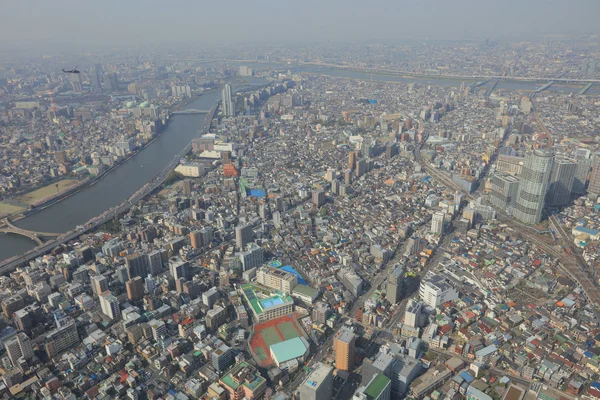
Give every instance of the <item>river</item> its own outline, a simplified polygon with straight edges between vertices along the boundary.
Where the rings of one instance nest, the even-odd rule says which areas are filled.
[[[459,87],[463,81],[455,78],[450,79],[440,78],[428,78],[403,76],[384,74],[373,74],[345,69],[339,69],[332,67],[322,67],[311,65],[303,65],[299,66],[294,64],[251,62],[236,62],[225,62],[231,65],[243,65],[258,69],[274,69],[278,70],[282,69],[289,70],[294,73],[313,73],[337,77],[356,79],[388,82],[411,83],[416,83],[426,85]],[[503,89],[507,90],[530,91],[534,91],[543,85],[543,83],[530,82],[511,80],[501,80],[496,87],[495,90]],[[567,84],[559,83],[549,87],[546,91],[553,92],[572,93],[577,94],[586,84]],[[600,94],[600,84],[595,84],[585,93],[589,95],[596,95]],[[493,81],[482,86],[489,89],[493,85]],[[466,81],[467,86],[472,82]]]
[[[204,114],[174,116],[163,134],[150,145],[94,185],[46,209],[17,222],[18,226],[30,230],[50,232],[65,232],[86,222],[110,208],[119,204],[162,171],[167,164],[195,137],[203,122]],[[388,82],[415,83],[427,85],[459,87],[463,81],[455,79],[406,77],[393,75],[373,74],[329,67],[299,66],[276,63],[238,62],[226,62],[231,65],[246,65],[256,69],[288,69],[295,73],[315,73],[337,77]],[[0,261],[26,251],[34,247],[34,242],[22,236],[0,234]],[[209,109],[220,96],[219,90],[205,94],[197,100],[187,105],[182,109]],[[532,91],[543,85],[538,83],[503,80],[497,85],[496,90],[500,89]],[[578,93],[584,85],[555,84],[546,90],[567,93]],[[252,78],[250,84],[254,86],[264,85],[265,79]],[[586,94],[600,94],[600,85],[593,85]],[[491,82],[482,87],[491,88]],[[246,89],[250,86],[236,88],[236,90]]]
[[[203,126],[203,121],[206,114],[173,115],[164,132],[148,146],[93,185],[47,208],[16,222],[15,225],[28,230],[59,233],[66,232],[117,205],[130,196],[161,172],[170,161],[195,137]],[[34,247],[35,243],[24,236],[0,234],[0,261],[22,253]],[[182,108],[208,110],[221,96],[221,90],[215,90],[204,95]],[[263,86],[267,80],[252,77],[249,86],[236,87],[235,90],[244,90],[256,86]]]

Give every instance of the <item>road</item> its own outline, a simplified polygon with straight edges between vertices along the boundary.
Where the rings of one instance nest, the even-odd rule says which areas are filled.
[[[552,136],[550,132],[542,121],[540,117],[539,112],[535,104],[535,101],[533,97],[531,100],[532,106],[533,104],[534,115],[537,123],[547,136],[548,140],[548,148],[552,148],[554,143]]]

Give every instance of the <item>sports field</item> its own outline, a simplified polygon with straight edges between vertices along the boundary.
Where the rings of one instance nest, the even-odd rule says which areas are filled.
[[[285,323],[281,324],[277,327],[280,332],[281,332],[285,339],[286,340],[288,340],[296,338],[302,336],[298,329],[296,327],[293,322],[283,322]]]
[[[279,333],[275,327],[273,326],[269,326],[271,327],[265,327],[259,332],[268,348],[269,347],[274,344],[278,343],[282,341]]]
[[[39,201],[47,197],[63,191],[76,184],[79,181],[75,179],[65,179],[60,181],[25,194],[15,198],[17,202],[30,205]]]
[[[269,360],[269,356],[267,355],[262,347],[257,347],[255,350],[255,352],[261,363]]]

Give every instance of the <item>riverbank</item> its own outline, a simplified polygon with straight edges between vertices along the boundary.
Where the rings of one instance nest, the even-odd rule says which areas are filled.
[[[427,79],[476,81],[493,80],[498,79],[505,82],[526,83],[547,83],[551,81],[558,83],[573,83],[577,84],[596,83],[600,83],[599,79],[575,79],[555,77],[530,77],[508,76],[443,74],[427,73],[386,69],[375,69],[348,65],[297,61],[287,60],[276,62],[269,60],[246,60],[220,59],[204,60],[199,59],[186,61],[195,61],[199,63],[216,63],[221,62],[253,66],[251,67],[259,66],[263,68],[278,69],[290,69],[308,67],[354,72],[377,75],[385,75],[409,79]],[[316,70],[311,72],[319,73]]]
[[[150,140],[130,153],[125,157],[121,159],[107,169],[103,171],[83,184],[78,185],[70,190],[66,190],[58,196],[45,202],[44,203],[29,209],[21,213],[10,216],[12,221],[14,222],[33,215],[66,199],[94,185],[120,166],[128,161],[133,157],[155,141],[166,129],[166,124],[161,131]],[[170,119],[169,117],[167,120],[167,124]]]
[[[298,63],[297,66],[308,66],[342,70],[372,74],[378,74],[417,79],[437,79],[460,80],[482,80],[497,79],[508,82],[546,83],[550,81],[561,83],[576,83],[580,84],[591,83],[600,83],[600,80],[592,79],[572,79],[545,77],[526,77],[504,76],[463,75],[436,74],[418,73],[407,71],[402,71],[383,69],[372,69],[361,67],[316,63]],[[282,68],[287,66],[282,63]],[[294,63],[286,67],[294,66]]]
[[[80,235],[94,230],[115,217],[124,213],[140,200],[153,193],[160,187],[168,175],[178,164],[180,159],[191,150],[193,139],[206,133],[210,130],[211,123],[216,116],[220,99],[218,90],[212,90],[189,107],[200,109],[210,108],[210,112],[200,117],[196,115],[184,115],[173,118],[169,127],[159,140],[143,152],[138,153],[135,159],[130,161],[96,184],[41,212],[33,218],[26,218],[18,222],[18,228],[33,231],[55,231],[66,232],[56,239],[35,247],[23,247],[23,243],[29,241],[22,237],[13,235],[16,240],[9,240],[8,235],[0,243],[0,257],[5,259],[0,264],[0,274],[10,272],[15,268],[51,251],[58,246],[77,239]],[[253,90],[268,83],[263,79],[256,79],[262,82],[254,82],[239,89],[239,91]],[[138,182],[146,182],[136,191]]]
[[[176,155],[170,163],[159,174],[128,198],[124,200],[117,206],[110,209],[86,222],[82,225],[63,234],[56,239],[35,247],[23,254],[14,256],[0,262],[0,274],[5,274],[24,264],[35,258],[47,253],[57,246],[76,239],[80,236],[101,226],[112,219],[126,212],[134,205],[147,196],[152,194],[155,190],[161,186],[168,175],[178,164],[180,159],[186,155],[192,148],[191,140],[180,153]],[[209,131],[212,121],[215,116],[220,100],[216,100],[203,120],[203,128],[198,133],[198,137]]]
[[[43,203],[22,211],[20,210],[12,214],[3,216],[10,217],[11,221],[18,221],[24,218],[31,216],[68,198],[94,185],[150,145],[160,137],[167,129],[172,117],[172,113],[198,100],[205,94],[215,91],[217,89],[210,89],[193,96],[188,99],[183,100],[169,110],[166,122],[162,129],[148,141],[111,166],[94,177],[88,177],[89,181],[62,192],[57,196]],[[38,187],[26,192],[25,194],[33,192],[42,188]]]

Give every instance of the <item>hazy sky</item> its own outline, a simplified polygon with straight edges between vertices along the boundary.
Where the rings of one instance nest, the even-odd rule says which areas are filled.
[[[304,0],[300,1],[278,0],[144,0],[0,0],[0,47],[37,47],[49,45],[121,45],[183,42],[213,44],[243,42],[287,42],[397,40],[418,38],[475,39],[537,34],[573,32],[600,32],[600,0],[339,0]]]

